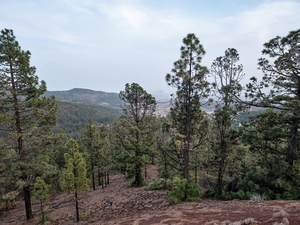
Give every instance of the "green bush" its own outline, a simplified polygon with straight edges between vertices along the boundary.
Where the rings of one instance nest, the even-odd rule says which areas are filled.
[[[216,195],[216,193],[214,189],[213,188],[209,188],[204,192],[204,196],[207,197],[215,197]]]
[[[158,181],[154,179],[153,178],[149,185],[149,188],[152,190],[160,190],[158,183]]]
[[[168,197],[170,202],[174,204],[176,204],[182,201],[195,201],[200,200],[200,189],[199,185],[194,183],[189,183],[186,179],[178,178],[180,177],[176,177],[171,181],[173,182],[169,183],[170,181],[167,180],[167,186],[170,191],[168,191]]]
[[[219,199],[227,201],[227,200],[231,200],[232,199],[232,195],[231,197],[230,193],[222,191],[221,195],[218,196]]]
[[[153,179],[150,184],[149,187],[152,190],[161,190],[166,189],[166,180],[161,178],[157,180],[155,179]]]
[[[81,221],[85,221],[88,220],[88,216],[84,213],[81,213],[79,216],[79,220]]]
[[[170,202],[174,204],[176,204],[180,202],[185,199],[186,193],[187,180],[186,179],[182,179],[178,177],[173,178],[172,187],[171,191],[168,192],[168,197]]]
[[[200,200],[200,188],[198,184],[194,183],[191,183],[187,185],[186,194],[186,201],[195,201]]]

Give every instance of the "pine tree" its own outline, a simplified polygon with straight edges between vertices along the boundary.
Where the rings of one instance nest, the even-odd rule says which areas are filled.
[[[46,156],[49,148],[44,146],[53,145],[52,132],[52,128],[56,122],[56,114],[57,108],[54,97],[44,97],[42,96],[46,89],[46,84],[44,81],[38,82],[38,78],[35,74],[36,70],[35,67],[30,66],[30,52],[22,50],[17,41],[12,30],[5,29],[1,31],[0,40],[0,129],[3,140],[1,148],[8,153],[14,151],[18,156],[18,160],[14,158],[5,163],[14,163],[14,169],[19,171],[17,179],[21,180],[23,184],[23,193],[25,204],[26,218],[30,220],[33,216],[31,205],[31,191],[30,186],[35,182],[35,169],[40,167],[38,162],[34,160],[38,155],[42,153]]]
[[[71,156],[67,153],[64,154],[66,165],[66,169],[63,171],[64,177],[63,187],[65,190],[74,191],[75,202],[76,212],[76,220],[79,221],[79,214],[78,197],[79,193],[80,193],[88,188],[88,181],[86,177],[86,165],[84,159],[82,155],[79,151],[79,146],[75,140],[74,139],[70,139],[67,144],[67,145],[71,152]]]
[[[45,182],[41,177],[37,177],[34,185],[33,196],[37,199],[38,199],[40,203],[41,215],[41,224],[44,224],[46,220],[46,216],[45,205],[49,200],[50,193],[48,185]]]
[[[166,80],[169,85],[174,87],[177,89],[175,98],[173,98],[173,105],[170,112],[172,120],[173,126],[184,138],[182,148],[182,159],[178,159],[182,162],[182,174],[185,179],[189,179],[189,164],[190,150],[193,148],[192,143],[193,139],[197,134],[201,128],[198,125],[203,117],[203,113],[201,111],[201,105],[200,100],[206,99],[210,91],[209,84],[206,78],[208,71],[206,67],[201,65],[202,58],[205,53],[204,49],[199,40],[194,34],[188,34],[183,40],[183,45],[180,50],[181,52],[181,57],[178,61],[174,62],[174,67],[171,72],[171,74],[166,74]]]
[[[296,157],[296,152],[298,144],[298,134],[300,119],[300,64],[299,60],[300,54],[300,49],[299,45],[300,41],[300,30],[292,31],[285,37],[276,37],[264,44],[264,48],[262,54],[267,56],[269,58],[260,58],[258,64],[264,75],[260,82],[256,77],[251,77],[251,83],[247,84],[246,89],[246,97],[250,100],[246,103],[252,106],[274,108],[284,112],[282,118],[284,123],[288,123],[290,126],[290,130],[288,134],[287,142],[286,161],[292,166]]]
[[[234,96],[240,96],[242,89],[240,82],[244,78],[243,65],[237,65],[239,59],[239,55],[236,49],[230,48],[225,51],[225,55],[217,58],[213,61],[210,72],[215,80],[213,84],[213,95],[217,98],[216,103],[216,108],[213,115],[214,125],[213,129],[214,135],[211,141],[217,159],[218,177],[216,187],[218,195],[221,195],[223,188],[223,177],[225,173],[228,158],[232,152],[235,132],[232,127],[232,124],[237,115],[245,109],[242,105],[235,100]]]
[[[135,178],[132,184],[134,186],[140,186],[144,185],[144,180],[142,174],[142,170],[145,163],[145,157],[150,155],[152,146],[154,141],[152,137],[154,137],[154,133],[151,128],[151,124],[154,119],[154,114],[156,107],[156,103],[155,99],[152,95],[147,93],[142,87],[135,83],[130,84],[129,86],[128,82],[125,86],[125,90],[119,93],[120,99],[124,102],[123,106],[123,110],[126,117],[124,117],[126,125],[126,134],[125,139],[119,139],[125,151],[122,155],[130,160],[131,160],[130,166],[132,167],[131,171],[134,171],[134,176]]]
[[[95,174],[96,170],[96,166],[101,159],[98,157],[101,155],[99,155],[101,147],[101,142],[100,137],[99,130],[96,124],[95,124],[90,118],[88,123],[85,127],[82,133],[81,138],[81,142],[83,147],[87,153],[87,161],[90,168],[90,173],[92,180],[92,185],[94,191],[96,188]]]

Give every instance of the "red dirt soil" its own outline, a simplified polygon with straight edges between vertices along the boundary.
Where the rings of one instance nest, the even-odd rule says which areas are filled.
[[[94,191],[90,191],[81,195],[79,202],[80,214],[84,213],[87,217],[85,221],[81,221],[76,224],[79,224],[108,225],[211,225],[243,225],[252,224],[277,225],[281,224],[300,225],[300,201],[242,201],[238,200],[228,201],[223,201],[208,199],[203,199],[197,202],[185,202],[175,205],[170,204],[168,200],[166,191],[151,191],[147,186],[138,188],[127,188],[130,181],[126,181],[123,175],[116,174],[111,176],[110,184],[104,188],[99,187]],[[73,195],[69,195],[65,193],[51,197],[49,213],[52,221],[45,224],[59,224],[64,225],[76,223],[75,214],[75,205],[72,199]],[[26,221],[23,201],[17,202],[16,208],[7,212],[5,217],[0,220],[1,225],[26,225],[37,224],[39,213],[36,214],[34,219]],[[153,178],[157,176],[157,172],[155,166],[150,165],[147,169],[147,184]],[[38,212],[39,204],[34,201],[33,206],[34,213]]]

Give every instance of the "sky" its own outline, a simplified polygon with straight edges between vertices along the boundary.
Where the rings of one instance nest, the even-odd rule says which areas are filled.
[[[149,92],[163,91],[169,93],[176,91],[167,85],[165,78],[166,74],[171,72],[174,62],[180,58],[180,48],[182,44],[182,39],[189,33],[193,33],[198,37],[206,52],[201,63],[209,68],[215,58],[224,55],[226,48],[236,48],[240,55],[240,63],[244,65],[245,79],[245,84],[251,76],[262,77],[262,72],[257,69],[257,63],[262,54],[263,44],[278,36],[286,36],[289,32],[300,28],[300,0],[0,0],[0,28],[12,29],[22,49],[31,51],[31,65],[36,67],[38,79],[46,81],[48,90],[52,91],[63,90],[69,90],[73,88],[85,88],[98,91],[117,92],[124,90],[126,83],[137,83]]]

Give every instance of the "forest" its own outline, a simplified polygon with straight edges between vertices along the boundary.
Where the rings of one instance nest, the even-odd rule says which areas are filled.
[[[88,190],[95,190],[98,186],[109,185],[110,173],[123,173],[131,182],[130,187],[140,187],[145,185],[146,165],[152,164],[157,166],[159,174],[157,179],[153,179],[148,188],[154,190],[167,190],[169,201],[174,204],[184,201],[197,201],[203,198],[212,198],[224,200],[241,199],[262,199],[267,200],[300,199],[299,123],[300,117],[300,30],[291,31],[284,37],[277,36],[265,43],[262,48],[262,57],[258,59],[258,68],[261,72],[261,78],[253,77],[246,82],[243,65],[239,63],[239,52],[233,48],[226,49],[223,56],[216,57],[209,68],[201,64],[205,51],[198,37],[192,33],[183,38],[178,59],[168,73],[161,78],[175,90],[171,97],[170,113],[164,117],[154,115],[157,103],[153,96],[136,83],[128,84],[119,92],[122,114],[117,111],[106,111],[100,107],[89,107],[83,103],[76,107],[67,102],[58,102],[53,95],[45,95],[47,89],[45,80],[40,81],[36,74],[36,68],[30,64],[31,52],[22,50],[12,30],[3,29],[0,36],[0,210],[0,217],[15,206],[15,201],[24,201],[27,221],[33,217],[32,201],[38,201],[40,205],[40,224],[47,222],[47,205],[51,196],[57,193],[68,192],[74,195],[74,213],[80,222],[80,195]],[[82,125],[71,117],[78,108],[86,115],[87,123]],[[213,113],[204,112],[203,107],[214,103]],[[70,129],[66,132],[56,125],[59,117],[62,124]]]

